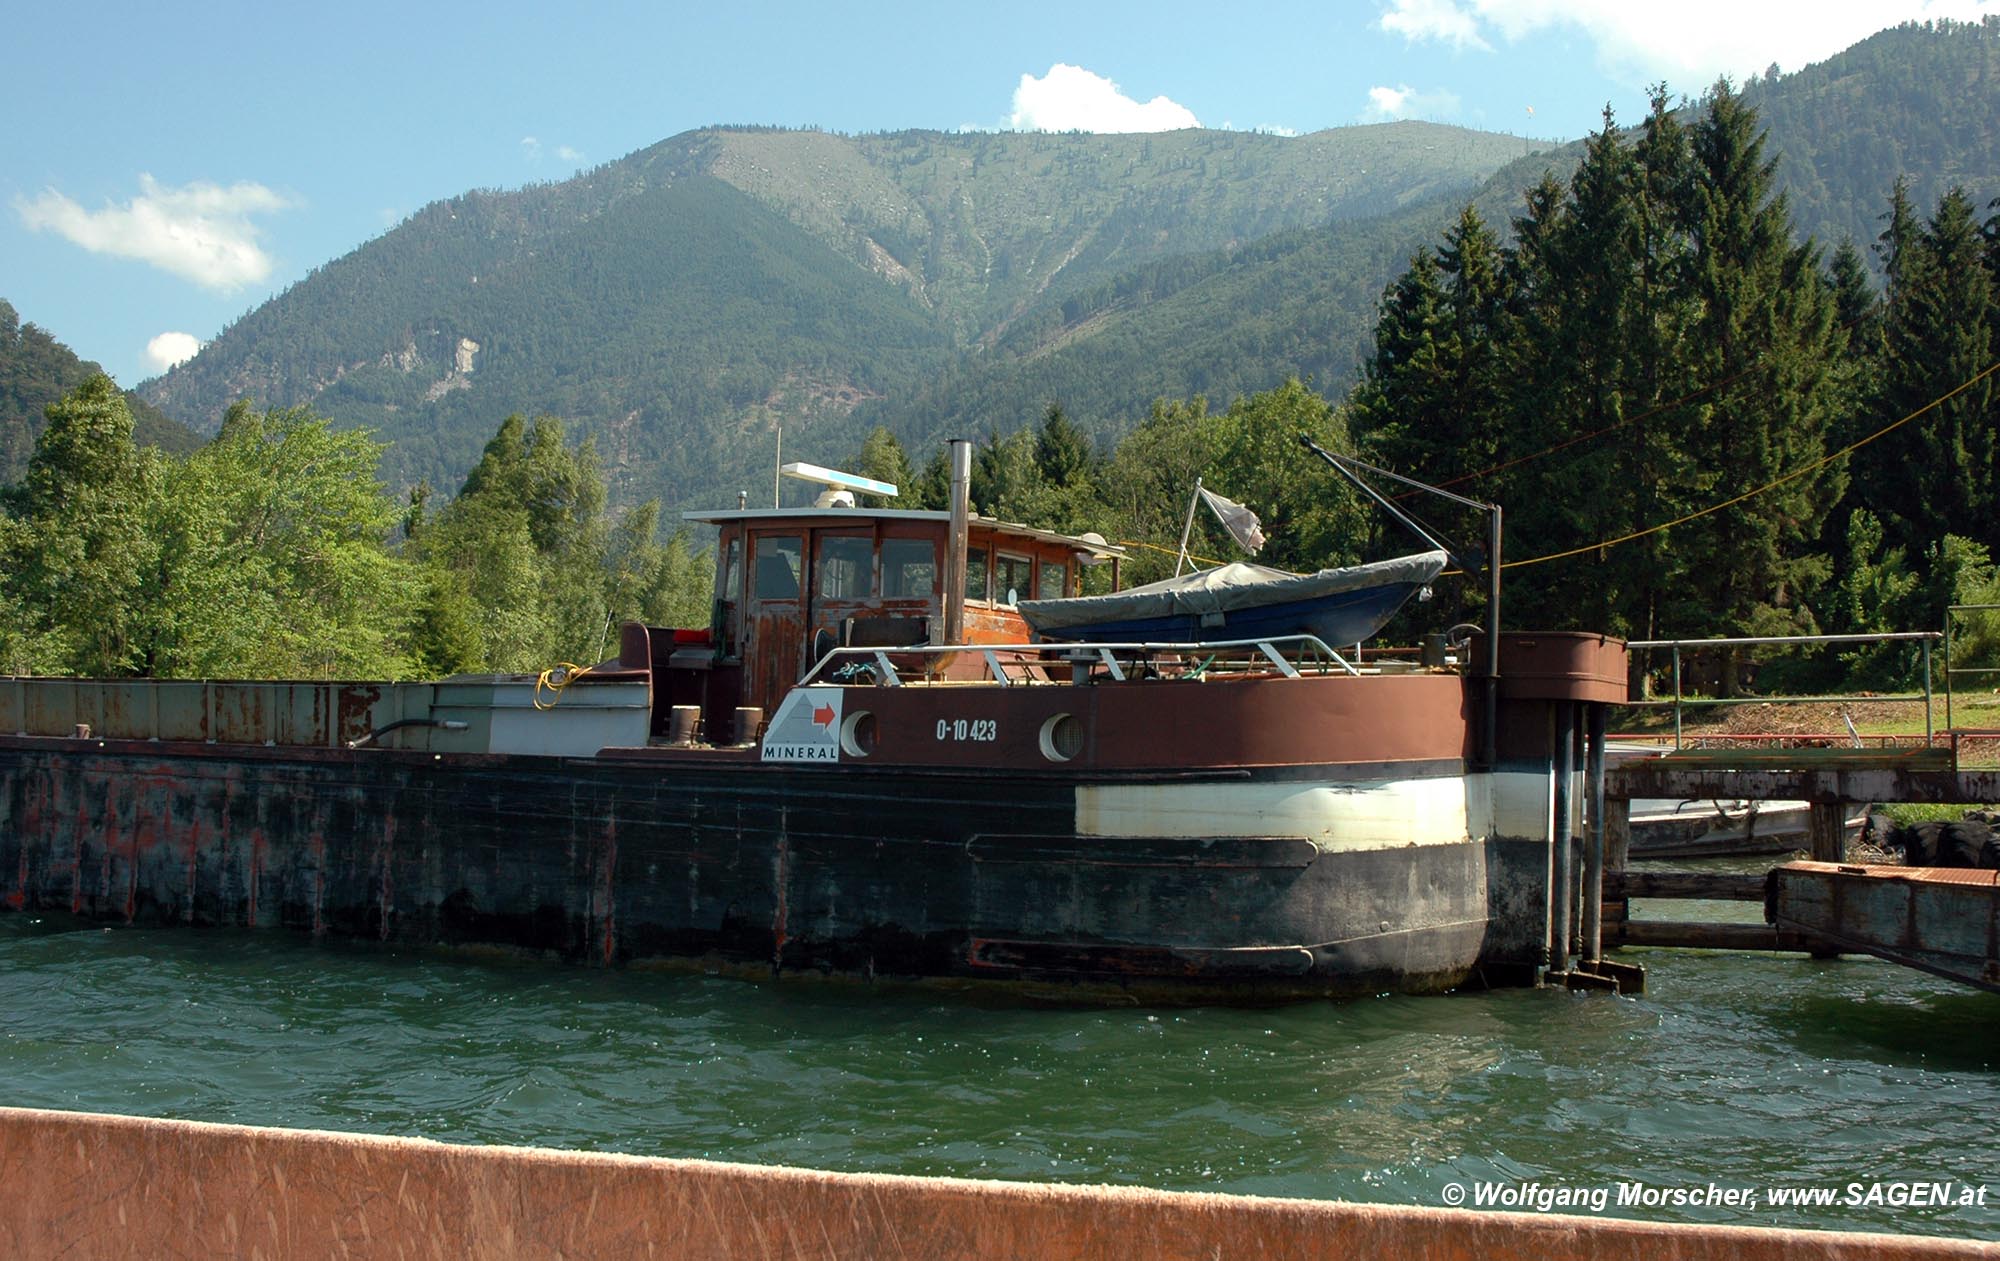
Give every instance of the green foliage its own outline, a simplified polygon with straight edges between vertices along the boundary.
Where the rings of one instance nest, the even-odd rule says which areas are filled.
[[[1996,285],[1970,199],[1956,187],[1945,194],[1931,218],[1897,249],[1888,298],[1875,418],[1882,424],[1907,416],[1967,382],[1994,362]],[[2000,545],[2000,442],[1996,442],[1996,409],[2000,396],[1988,377],[1885,436],[1857,469],[1855,498],[1884,512],[1890,540],[1915,553],[1950,531],[1962,532],[1990,548]]]
[[[261,415],[242,402],[230,410],[217,437],[187,460],[170,467],[151,529],[161,549],[149,603],[151,628],[148,672],[169,677],[394,678],[409,672],[402,639],[422,586],[409,565],[388,552],[384,543],[399,516],[395,503],[375,477],[383,446],[362,433],[338,430],[303,407]]]
[[[893,500],[886,496],[862,495],[857,502],[866,507],[910,507],[916,474],[901,444],[888,429],[878,426],[870,432],[852,466],[860,475],[895,485],[899,495]]]
[[[1985,606],[1960,611],[1953,619],[1952,667],[2000,672],[2000,607],[2000,568],[1984,545],[1956,535],[1946,535],[1934,548],[1930,556],[1930,600],[1937,605]],[[1973,677],[1972,687],[1992,690],[2000,674],[1988,673]]]
[[[1244,503],[1261,519],[1268,544],[1254,559],[1257,563],[1308,572],[1360,560],[1360,543],[1367,535],[1367,520],[1343,485],[1302,451],[1297,437],[1304,432],[1332,450],[1351,447],[1344,421],[1324,399],[1294,377],[1275,389],[1237,398],[1223,414],[1210,413],[1206,399],[1155,402],[1148,417],[1118,446],[1101,481],[1106,508],[1118,538],[1150,545],[1126,566],[1132,583],[1171,575],[1197,477],[1207,489]],[[1208,511],[1196,511],[1188,549],[1195,555],[1221,559],[1242,556],[1239,547]]]
[[[46,410],[47,423],[36,444],[7,529],[0,583],[16,615],[8,641],[12,668],[55,669],[83,675],[110,676],[132,671],[145,660],[143,595],[159,547],[147,520],[161,493],[162,473],[159,457],[133,447],[131,416],[111,378],[99,374]]]
[[[1825,611],[1825,629],[1837,633],[1860,634],[1893,632],[1923,625],[1920,609],[1921,577],[1910,569],[1907,555],[1901,547],[1885,548],[1883,523],[1863,508],[1852,511],[1846,526],[1839,577],[1832,587]],[[1857,645],[1840,656],[1844,677],[1857,686],[1888,689],[1922,684],[1915,666],[1919,653],[1891,643]]]
[[[388,678],[500,669],[538,670],[561,659],[591,663],[605,656],[616,622],[630,616],[668,625],[708,623],[709,563],[683,532],[658,542],[658,505],[651,502],[611,519],[592,445],[567,445],[559,422],[507,420],[462,494],[432,519],[420,494],[403,510],[376,478],[383,445],[300,408],[261,414],[246,402],[231,407],[216,438],[183,461],[134,447],[130,417],[109,378],[97,377],[52,407],[23,482],[0,517],[0,672],[179,677]],[[402,556],[388,546],[399,519],[409,540]]]
[[[1712,90],[1694,127],[1690,227],[1694,264],[1691,291],[1700,313],[1694,324],[1693,374],[1702,381],[1743,381],[1743,385],[1714,392],[1705,427],[1730,453],[1730,491],[1770,486],[1755,497],[1704,517],[1673,542],[1694,555],[1729,555],[1729,565],[1690,566],[1685,582],[1688,596],[1722,624],[1756,635],[1812,633],[1817,627],[1797,596],[1826,576],[1826,559],[1814,550],[1822,523],[1844,489],[1844,471],[1836,465],[1796,477],[1826,453],[1839,361],[1847,335],[1835,325],[1831,290],[1812,246],[1795,246],[1787,201],[1775,188],[1775,160],[1766,156],[1754,113],[1723,82]]]
[[[1103,484],[1111,528],[1099,530],[1114,540],[1132,540],[1157,550],[1138,551],[1126,567],[1126,577],[1133,584],[1171,575],[1178,544],[1196,479],[1209,475],[1225,444],[1223,418],[1209,414],[1207,399],[1198,397],[1186,400],[1155,400],[1146,418],[1125,437],[1112,456]],[[1219,556],[1220,543],[1209,534],[1206,521],[1196,520],[1201,532],[1190,539],[1190,549],[1199,555]],[[1242,499],[1249,491],[1238,487],[1232,498]],[[1261,505],[1252,501],[1250,508],[1261,513]],[[1230,491],[1217,484],[1218,494]]]
[[[45,409],[103,372],[96,364],[80,360],[70,349],[32,323],[22,324],[13,306],[0,298],[0,488],[21,478],[42,428]],[[135,442],[171,453],[184,454],[201,444],[198,436],[128,391],[123,397],[133,421]]]
[[[412,538],[411,546],[426,565],[428,587],[415,644],[418,658],[437,669],[535,672],[562,661],[591,664],[615,652],[615,628],[627,618],[669,625],[707,625],[710,562],[679,531],[663,545],[657,542],[659,503],[651,500],[614,519],[606,513],[606,489],[591,439],[568,445],[561,422],[545,416],[528,425],[517,415],[504,421],[456,498]]]

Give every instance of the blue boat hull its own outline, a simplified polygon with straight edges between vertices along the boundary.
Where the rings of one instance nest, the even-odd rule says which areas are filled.
[[[1236,609],[1219,614],[1185,614],[1109,621],[1051,631],[1047,638],[1091,642],[1197,643],[1312,634],[1330,646],[1358,643],[1374,636],[1422,584],[1416,583],[1391,583],[1308,599]]]

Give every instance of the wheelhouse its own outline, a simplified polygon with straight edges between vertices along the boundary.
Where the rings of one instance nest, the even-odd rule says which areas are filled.
[[[719,527],[713,612],[707,646],[710,662],[699,700],[715,731],[720,712],[747,705],[768,712],[811,665],[837,646],[900,647],[946,644],[1022,643],[1032,636],[1015,607],[1020,600],[1079,595],[1085,568],[1109,562],[1114,590],[1124,551],[1095,538],[1079,538],[981,517],[965,519],[963,583],[952,583],[953,515],[947,511],[837,508],[692,511],[685,519]],[[689,664],[701,653],[682,651],[673,665]]]

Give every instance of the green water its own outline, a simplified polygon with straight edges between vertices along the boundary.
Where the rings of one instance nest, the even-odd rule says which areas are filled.
[[[1880,1229],[2000,1239],[2000,1000],[1881,962],[1628,950],[1652,972],[1644,999],[1534,991],[1240,1009],[1043,1009],[969,1002],[935,993],[600,970],[316,944],[279,934],[90,928],[21,914],[0,914],[0,1104],[872,1171],[1077,1182],[1439,1205],[1449,1185],[1489,1180],[1602,1187],[1631,1179],[1661,1188],[1947,1179],[1993,1187],[1991,1208],[1622,1209],[1637,1218]]]

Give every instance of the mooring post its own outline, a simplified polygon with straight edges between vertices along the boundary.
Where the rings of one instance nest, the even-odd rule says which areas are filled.
[[[1628,798],[1620,797],[1607,800],[1605,812],[1605,872],[1622,876],[1626,871],[1629,849],[1631,803]],[[1629,915],[1629,900],[1622,891],[1610,907],[1610,921],[1615,939],[1622,940]]]
[[[1812,859],[1816,861],[1837,863],[1845,860],[1845,809],[1843,803],[1815,803],[1811,805],[1809,817],[1809,835]]]
[[[1839,864],[1845,860],[1845,803],[1814,803],[1810,806],[1808,825],[1812,860]],[[1813,948],[1809,954],[1816,959],[1838,958],[1838,951],[1826,948]]]
[[[1586,760],[1588,780],[1587,816],[1587,842],[1584,869],[1584,896],[1583,929],[1585,960],[1594,964],[1602,959],[1602,913],[1606,834],[1606,788],[1605,773],[1606,705],[1594,702],[1587,705],[1587,731]]]
[[[1571,704],[1572,743],[1571,766],[1571,853],[1570,862],[1571,882],[1569,897],[1571,907],[1569,929],[1572,961],[1582,959],[1584,950],[1583,913],[1585,898],[1582,885],[1587,849],[1584,813],[1587,801],[1587,783],[1579,784],[1579,778],[1585,778],[1587,762],[1585,704],[1578,702]]]
[[[1571,848],[1571,823],[1575,717],[1572,702],[1558,702],[1555,707],[1554,762],[1555,782],[1551,836],[1554,888],[1550,928],[1551,971],[1566,974],[1571,968],[1571,920],[1575,877]]]

